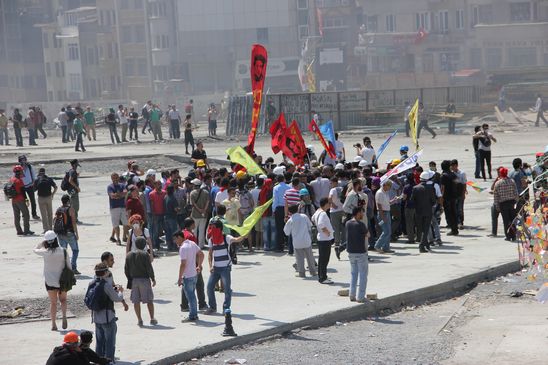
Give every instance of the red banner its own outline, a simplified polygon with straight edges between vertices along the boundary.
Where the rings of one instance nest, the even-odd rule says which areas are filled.
[[[323,136],[317,124],[313,118],[309,124],[308,129],[313,133],[317,135],[322,145],[331,158],[334,160],[336,159],[336,155],[334,150],[334,146],[332,144],[328,144],[324,137]]]
[[[279,116],[274,122],[271,126],[269,131],[272,137],[271,145],[273,153],[275,154],[279,153],[283,144],[283,139],[285,135],[287,128],[285,117],[282,111]]]
[[[300,130],[296,121],[294,119],[288,128],[287,128],[283,139],[282,140],[281,150],[288,158],[294,162],[296,166],[303,165],[304,163],[304,158],[307,152],[305,144]]]
[[[252,88],[253,98],[253,105],[251,131],[248,136],[248,146],[247,151],[251,156],[254,151],[254,145],[259,121],[259,117],[262,100],[262,95],[265,77],[266,77],[267,63],[267,51],[261,44],[254,44],[252,47],[250,68]]]

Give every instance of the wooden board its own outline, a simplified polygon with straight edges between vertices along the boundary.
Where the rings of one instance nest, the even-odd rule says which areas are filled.
[[[499,106],[495,106],[494,108],[495,112],[495,115],[499,123],[503,123],[505,122],[504,118],[501,113],[499,108],[497,107]]]
[[[459,119],[463,117],[465,115],[462,113],[432,113],[431,115],[440,117],[448,119]]]

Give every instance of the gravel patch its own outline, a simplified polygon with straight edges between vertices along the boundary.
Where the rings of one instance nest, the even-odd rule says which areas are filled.
[[[0,300],[0,324],[3,325],[19,323],[31,321],[48,320],[50,316],[49,311],[49,301],[48,297],[44,297],[40,298],[8,299]],[[77,317],[89,315],[89,310],[84,303],[84,295],[71,295],[69,292],[68,299],[68,315],[72,315]],[[23,308],[21,313],[13,318],[4,316],[12,312],[17,308]],[[58,315],[60,315],[60,304],[58,304]]]

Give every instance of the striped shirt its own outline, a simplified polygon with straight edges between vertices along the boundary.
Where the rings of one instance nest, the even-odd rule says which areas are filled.
[[[297,189],[291,188],[285,192],[284,197],[284,201],[288,206],[295,205],[300,203],[300,197],[299,192]]]
[[[225,235],[224,243],[219,245],[214,245],[209,239],[209,246],[213,255],[213,263],[214,267],[227,267],[231,265],[231,261],[229,253],[229,247],[234,239],[232,235]]]

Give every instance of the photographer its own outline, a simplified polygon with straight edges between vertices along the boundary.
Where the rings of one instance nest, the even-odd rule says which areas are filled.
[[[352,146],[357,149],[357,155],[362,157],[363,160],[367,161],[368,166],[369,165],[375,165],[376,155],[375,149],[372,146],[370,137],[366,136],[362,139],[364,144],[363,146],[359,143],[358,143]]]
[[[62,318],[62,328],[67,329],[67,319],[66,315],[67,305],[67,292],[61,290],[59,280],[62,272],[65,266],[70,267],[70,259],[64,248],[59,248],[57,236],[52,230],[45,232],[44,238],[45,240],[39,243],[34,250],[34,253],[43,257],[44,263],[44,271],[45,285],[50,301],[50,316],[52,323],[51,331],[57,331],[56,321],[57,313],[57,300],[61,302]]]

